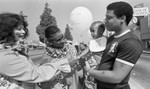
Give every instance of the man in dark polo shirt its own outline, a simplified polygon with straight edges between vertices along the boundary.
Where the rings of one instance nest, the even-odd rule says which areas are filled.
[[[128,25],[133,16],[133,10],[130,4],[129,4],[125,2],[113,2],[107,6],[107,9],[105,21],[105,25],[108,31],[114,31],[115,33],[115,34],[108,38],[106,48],[102,56],[102,59],[100,64],[99,65],[98,70],[93,70],[89,67],[87,62],[86,61],[85,71],[89,73],[89,75],[94,77],[96,80],[97,85],[97,89],[130,89],[130,87],[128,83],[130,76],[130,74],[134,66],[139,58],[141,53],[142,53],[142,45],[140,41],[137,36],[130,31],[130,29],[128,29]]]

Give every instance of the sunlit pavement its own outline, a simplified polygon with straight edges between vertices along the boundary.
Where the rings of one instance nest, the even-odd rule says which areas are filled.
[[[140,56],[140,57],[133,70],[131,74],[131,80],[132,78],[135,83],[136,81],[136,85],[134,82],[133,87],[136,87],[139,88],[136,86],[141,85],[139,86],[144,88],[141,88],[141,89],[145,88],[143,89],[150,89],[150,54],[144,53]]]
[[[129,83],[129,84],[131,88],[132,89],[146,89],[138,83],[131,77]]]
[[[131,72],[131,77],[129,82],[131,89],[149,89],[150,85],[149,84],[150,79],[148,79],[150,74],[149,70],[150,66],[149,65],[150,61],[148,60],[150,57],[150,56],[148,53],[147,55],[143,55],[141,56],[139,61],[137,63],[134,69],[133,70],[132,74]],[[39,58],[43,55],[44,51],[42,50],[37,50],[35,51],[31,51],[29,54],[33,61],[36,65],[41,61],[41,58]],[[143,84],[146,83],[148,84]]]

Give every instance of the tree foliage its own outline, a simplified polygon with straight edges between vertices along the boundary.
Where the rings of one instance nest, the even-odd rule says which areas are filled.
[[[36,28],[36,32],[39,36],[39,39],[42,41],[44,41],[44,36],[45,38],[44,34],[44,31],[46,27],[51,26],[57,26],[57,23],[55,17],[51,15],[52,10],[48,7],[49,5],[47,2],[45,5],[44,11],[40,17],[40,23]],[[44,43],[45,42],[43,42],[43,43]]]
[[[71,26],[70,28],[68,24],[67,23],[65,31],[64,36],[67,40],[73,41],[73,39],[70,29],[71,31]]]

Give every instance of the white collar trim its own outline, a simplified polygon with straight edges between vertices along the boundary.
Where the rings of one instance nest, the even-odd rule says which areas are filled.
[[[116,36],[114,36],[114,38],[118,38],[126,34],[131,31],[129,28],[128,30]]]

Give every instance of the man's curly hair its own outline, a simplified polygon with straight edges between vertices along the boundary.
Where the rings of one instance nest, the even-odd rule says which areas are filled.
[[[11,43],[9,44],[16,42],[15,37],[14,39],[13,29],[19,26],[19,25],[23,25],[24,27],[25,34],[24,38],[28,37],[29,32],[28,31],[28,27],[27,29],[28,24],[25,19],[25,16],[13,13],[1,13],[0,16],[0,43]]]

